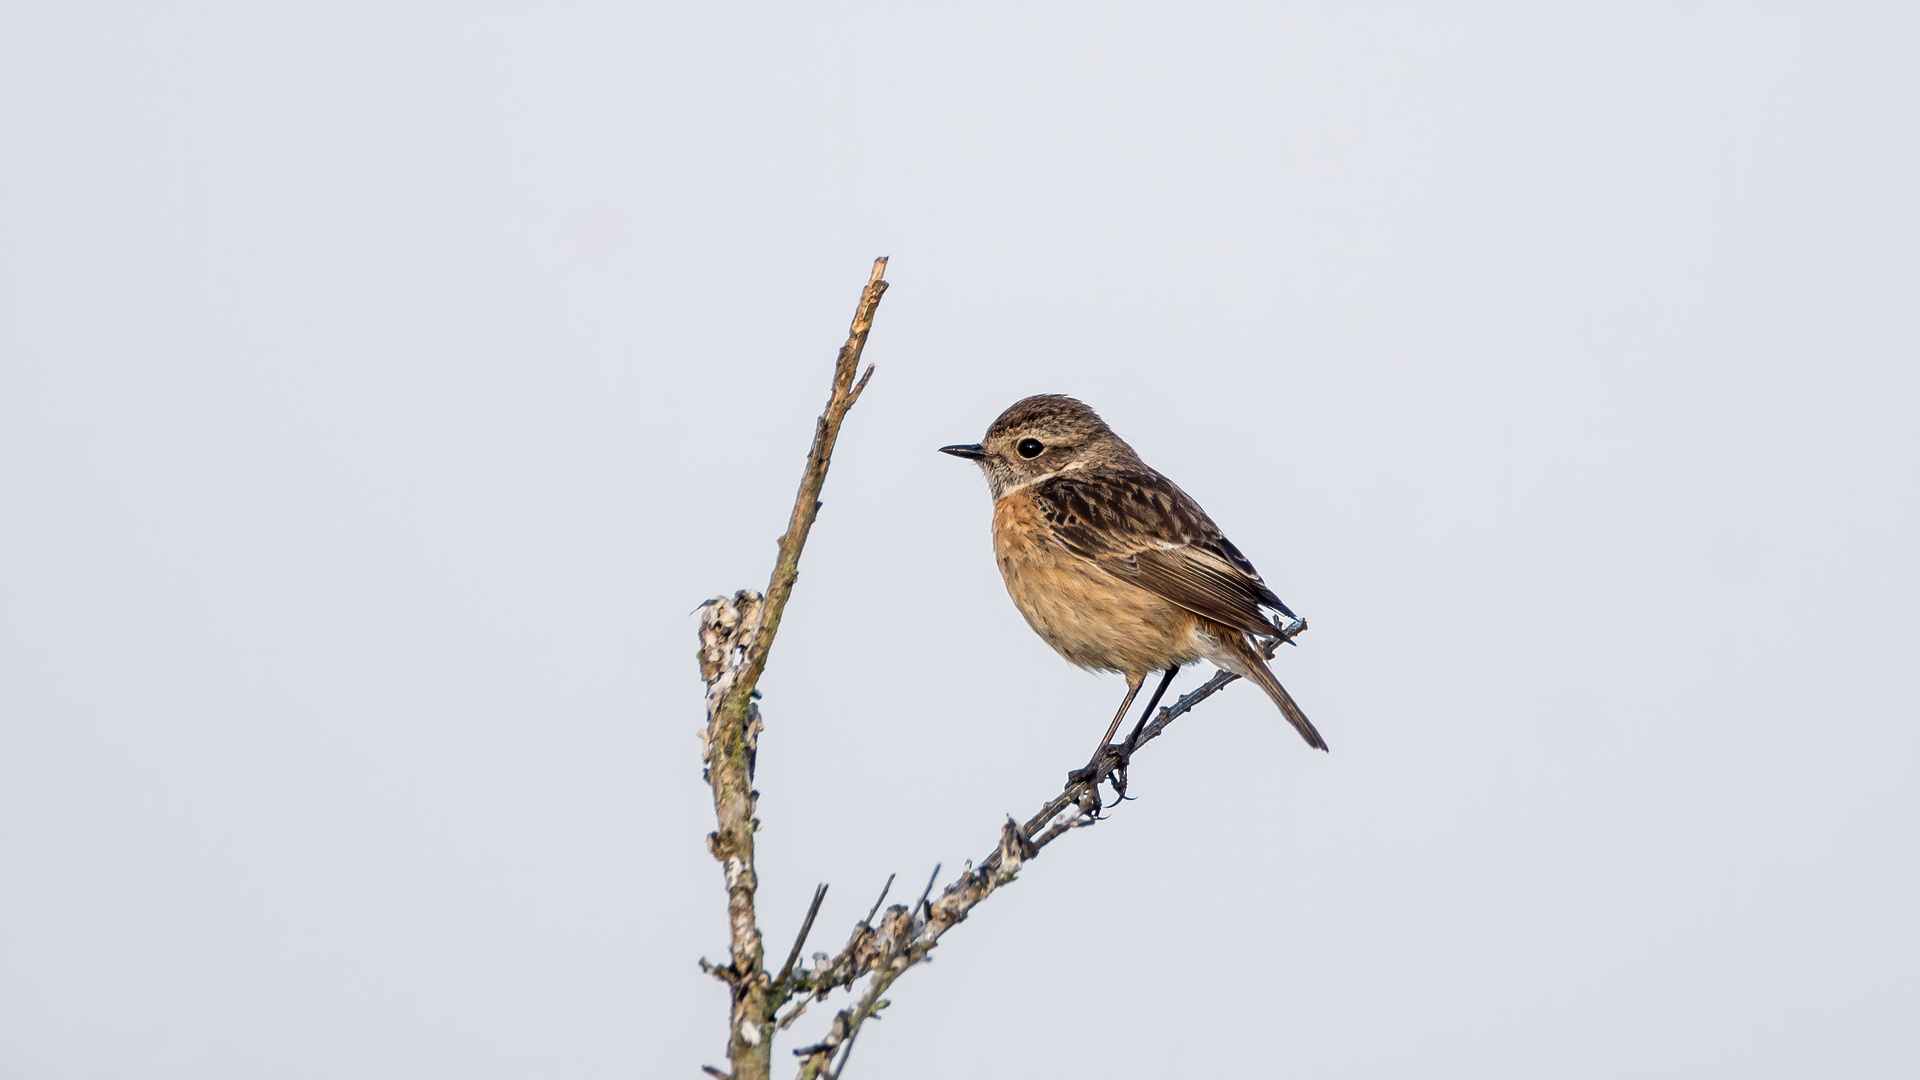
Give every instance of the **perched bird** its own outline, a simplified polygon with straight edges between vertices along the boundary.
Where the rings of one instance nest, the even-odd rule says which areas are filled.
[[[987,478],[994,501],[992,545],[1009,594],[1031,627],[1064,658],[1080,667],[1121,673],[1128,692],[1088,767],[1073,774],[1082,779],[1100,775],[1111,758],[1121,764],[1179,668],[1201,658],[1259,685],[1311,747],[1326,750],[1326,743],[1271,671],[1249,638],[1289,639],[1305,627],[1191,496],[1145,463],[1089,406],[1066,395],[1038,395],[1014,403],[991,424],[982,443],[941,447],[942,452],[977,462]],[[1149,672],[1166,672],[1128,742],[1115,747],[1111,741]]]

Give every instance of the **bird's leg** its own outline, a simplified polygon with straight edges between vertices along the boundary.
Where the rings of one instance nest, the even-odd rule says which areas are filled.
[[[1179,670],[1177,665],[1168,668],[1162,679],[1124,745],[1126,753],[1130,756],[1131,752],[1137,748],[1138,740],[1143,731]]]
[[[1069,774],[1069,783],[1080,783],[1099,778],[1106,771],[1103,766],[1112,752],[1111,741],[1137,694],[1144,680],[1144,674],[1138,676],[1127,674],[1128,691],[1088,765]]]
[[[1127,785],[1127,769],[1131,755],[1137,747],[1140,736],[1180,668],[1176,665],[1168,668],[1127,739],[1112,750],[1118,759],[1117,767],[1110,775],[1118,798],[1124,799]]]

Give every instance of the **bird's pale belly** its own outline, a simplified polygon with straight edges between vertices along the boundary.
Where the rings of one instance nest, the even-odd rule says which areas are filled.
[[[996,558],[1011,598],[1034,631],[1067,660],[1081,667],[1139,675],[1199,659],[1205,642],[1194,632],[1202,620],[1148,591],[1121,580],[1060,546],[1023,492],[1015,492],[994,506],[994,543]]]

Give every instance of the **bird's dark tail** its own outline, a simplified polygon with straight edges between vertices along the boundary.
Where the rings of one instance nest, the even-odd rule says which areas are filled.
[[[1328,750],[1326,742],[1271,671],[1262,657],[1251,648],[1235,649],[1243,669],[1237,673],[1257,684],[1273,701],[1285,717],[1311,747],[1324,751]]]

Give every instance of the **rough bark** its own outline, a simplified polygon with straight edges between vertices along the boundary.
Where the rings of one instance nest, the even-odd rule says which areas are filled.
[[[800,555],[820,507],[819,499],[841,425],[873,372],[854,378],[880,299],[888,286],[883,277],[887,259],[876,259],[846,340],[837,357],[828,402],[819,419],[786,532],[779,539],[777,556],[765,595],[746,590],[708,602],[701,610],[699,661],[706,688],[707,723],[701,733],[706,777],[712,791],[717,827],[708,837],[708,849],[722,865],[727,896],[730,961],[724,965],[702,964],[728,984],[733,994],[729,1020],[728,1056],[734,1080],[766,1080],[770,1069],[774,1011],[781,1001],[764,966],[764,948],[754,905],[758,885],[754,854],[756,792],[752,789],[760,726],[755,690],[797,579]]]

